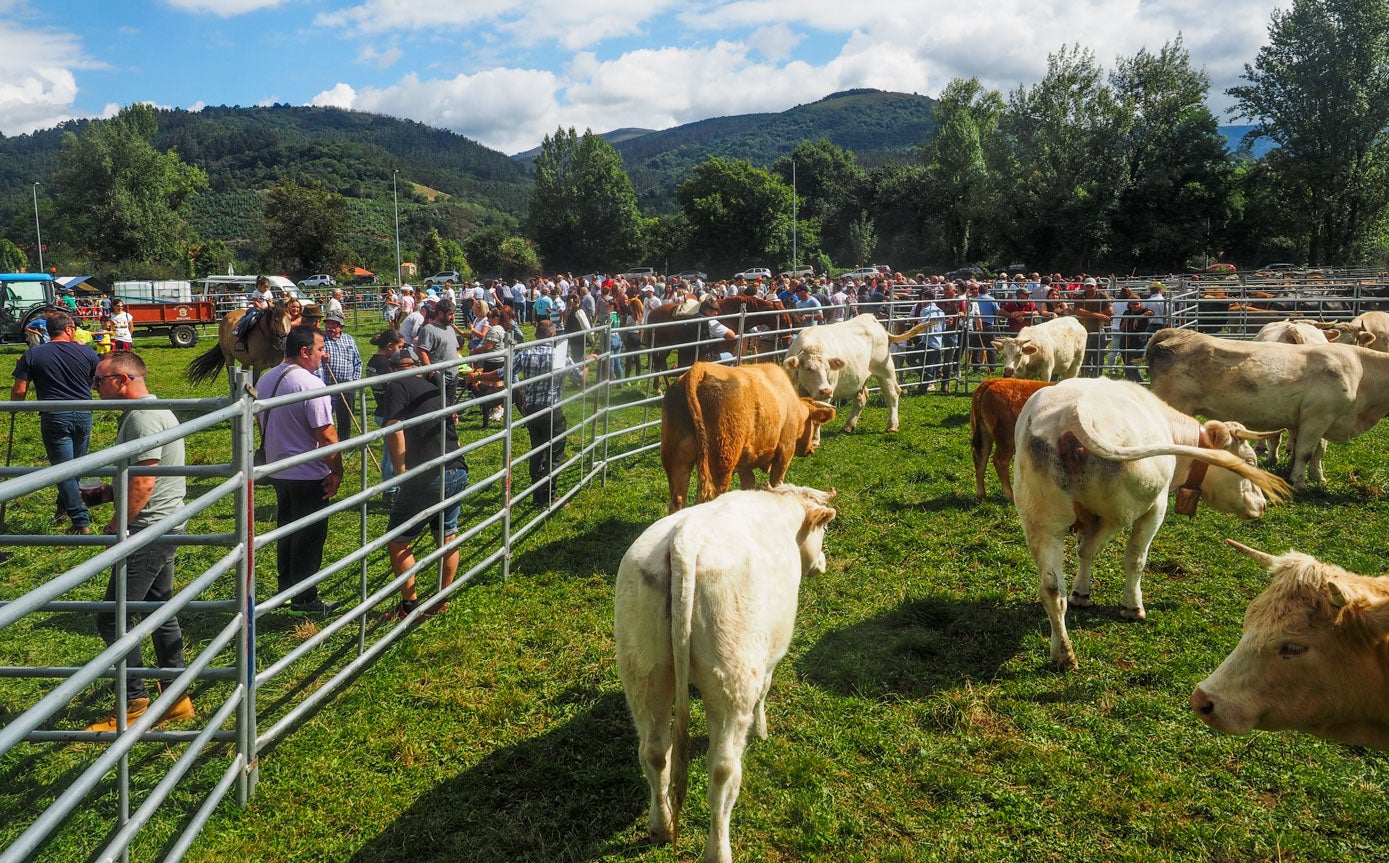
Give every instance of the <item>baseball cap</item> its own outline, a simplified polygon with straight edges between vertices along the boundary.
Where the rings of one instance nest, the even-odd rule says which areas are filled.
[[[394,353],[391,358],[390,365],[395,366],[407,361],[417,364],[421,361],[414,347],[406,346]]]
[[[1083,286],[1098,286],[1097,280],[1092,277],[1088,277],[1082,282]]]
[[[332,312],[327,314],[324,319],[325,323],[336,323],[341,326],[345,324],[344,316],[337,312]]]

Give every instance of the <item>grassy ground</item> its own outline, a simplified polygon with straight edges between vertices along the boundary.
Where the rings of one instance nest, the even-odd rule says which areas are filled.
[[[1236,643],[1244,607],[1266,582],[1258,567],[1220,542],[1226,535],[1270,551],[1298,548],[1366,574],[1379,573],[1388,523],[1383,429],[1328,453],[1328,484],[1245,524],[1203,509],[1193,521],[1173,516],[1155,541],[1145,585],[1149,622],[1119,621],[1120,545],[1111,544],[1098,566],[1094,610],[1072,614],[1072,634],[1082,667],[1069,675],[1051,671],[1035,575],[1013,511],[997,496],[975,503],[965,398],[935,395],[905,399],[901,434],[883,434],[883,408],[872,404],[855,436],[826,433],[823,449],[792,467],[791,481],[840,489],[839,515],[826,540],[830,571],[803,584],[796,638],[776,677],[768,707],[771,739],[750,746],[733,823],[735,856],[747,860],[1382,861],[1389,846],[1385,756],[1295,735],[1219,736],[1191,716],[1187,695]],[[696,856],[708,826],[703,759],[697,755],[679,850],[646,844],[646,789],[613,660],[611,592],[620,555],[641,530],[664,512],[665,479],[654,457],[610,471],[608,485],[587,490],[518,551],[509,581],[487,575],[261,759],[260,788],[249,809],[224,804],[188,855],[191,860],[676,860]],[[92,746],[23,746],[0,763],[0,826],[41,799]],[[78,616],[55,615],[26,634],[34,655],[90,650],[97,639]],[[47,850],[51,859],[87,858],[112,809],[109,792]],[[137,846],[138,859],[154,856],[221,763],[202,767]],[[137,749],[136,765],[164,764],[174,748],[150,745]],[[7,597],[34,575],[0,575]],[[269,692],[265,709],[280,710],[295,694]],[[703,755],[702,717],[696,702],[696,752]],[[0,698],[0,716],[23,705],[20,698]],[[337,549],[355,541],[334,532]]]

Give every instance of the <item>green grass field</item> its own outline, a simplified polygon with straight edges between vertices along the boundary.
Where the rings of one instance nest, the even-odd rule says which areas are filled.
[[[1389,853],[1385,756],[1293,734],[1216,735],[1195,719],[1186,703],[1192,688],[1235,646],[1245,605],[1265,586],[1264,573],[1221,541],[1228,536],[1275,553],[1293,547],[1368,575],[1381,572],[1389,517],[1383,428],[1328,453],[1328,482],[1248,524],[1202,509],[1193,521],[1173,515],[1154,542],[1145,583],[1149,620],[1141,625],[1119,620],[1120,543],[1110,544],[1097,565],[1094,609],[1070,615],[1079,671],[1051,671],[1036,578],[1018,523],[990,477],[990,499],[974,501],[966,397],[933,395],[903,399],[903,432],[884,435],[885,412],[874,399],[854,436],[827,432],[821,451],[792,465],[791,482],[839,489],[838,518],[826,537],[829,572],[803,582],[797,634],[767,701],[771,739],[750,745],[733,822],[734,855],[741,860],[1026,861],[1378,861]],[[702,852],[707,818],[702,715],[695,704],[696,757],[678,850],[645,842],[647,793],[612,654],[612,584],[627,544],[665,511],[665,479],[655,455],[610,469],[606,486],[587,489],[519,549],[506,582],[490,573],[463,591],[447,613],[426,623],[292,734],[261,755],[259,792],[246,810],[225,802],[188,854],[191,860],[415,861],[688,860]],[[0,759],[0,846],[17,817],[52,795],[91,746],[36,743]],[[100,640],[77,615],[44,615],[20,635],[2,634],[3,661],[94,652]],[[201,767],[136,844],[135,859],[155,858],[225,761]],[[45,859],[82,860],[98,847],[115,802],[109,789],[45,850]],[[174,380],[190,352],[150,349],[159,395],[192,394]],[[0,576],[5,599],[41,575],[36,556]],[[167,763],[176,748],[144,744],[131,761],[138,769]],[[27,685],[4,682],[0,717],[25,707]],[[71,719],[86,719],[106,697],[94,690]],[[282,710],[293,691],[264,693],[265,710]],[[15,447],[15,461],[35,460],[36,436]],[[42,519],[42,507],[20,506],[10,519]],[[283,629],[269,633],[267,651],[294,638]],[[357,540],[334,531],[334,548],[350,549]]]

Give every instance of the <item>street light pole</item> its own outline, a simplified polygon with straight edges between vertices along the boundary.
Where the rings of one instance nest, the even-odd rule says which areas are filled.
[[[392,180],[395,223],[396,276],[398,285],[402,283],[401,272],[400,239],[399,224],[399,214],[397,184],[398,169],[393,168]]]
[[[35,181],[32,185],[34,207],[37,243],[39,263],[39,273],[44,272],[43,253],[39,212],[37,204],[37,189],[41,182]]]
[[[792,267],[793,275],[798,265],[797,236],[797,202],[796,175],[796,163],[793,157],[791,163],[792,167],[793,193],[793,254]]]

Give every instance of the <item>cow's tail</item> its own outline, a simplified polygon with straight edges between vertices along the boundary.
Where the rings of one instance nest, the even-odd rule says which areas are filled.
[[[888,337],[889,341],[894,344],[903,342],[919,336],[928,329],[928,323],[922,322],[903,333],[895,335],[889,332]]]
[[[673,847],[677,843],[679,815],[687,793],[690,752],[689,718],[690,714],[690,661],[699,536],[697,532],[676,527],[670,543],[670,589],[670,632],[673,663],[674,690],[674,726],[671,741],[671,834]]]
[[[706,367],[696,362],[684,376],[688,409],[690,414],[696,441],[696,463],[698,490],[697,500],[701,502],[712,500],[717,493],[709,465],[710,451],[708,432],[699,398],[700,385],[706,374]]]
[[[1119,445],[1106,440],[1094,429],[1090,427],[1084,414],[1079,414],[1077,426],[1077,439],[1093,455],[1112,461],[1132,461],[1159,456],[1170,455],[1190,458],[1229,470],[1252,482],[1263,491],[1270,501],[1286,500],[1290,495],[1291,489],[1283,479],[1248,463],[1224,449],[1214,449],[1171,443],[1159,443],[1136,446]]]

